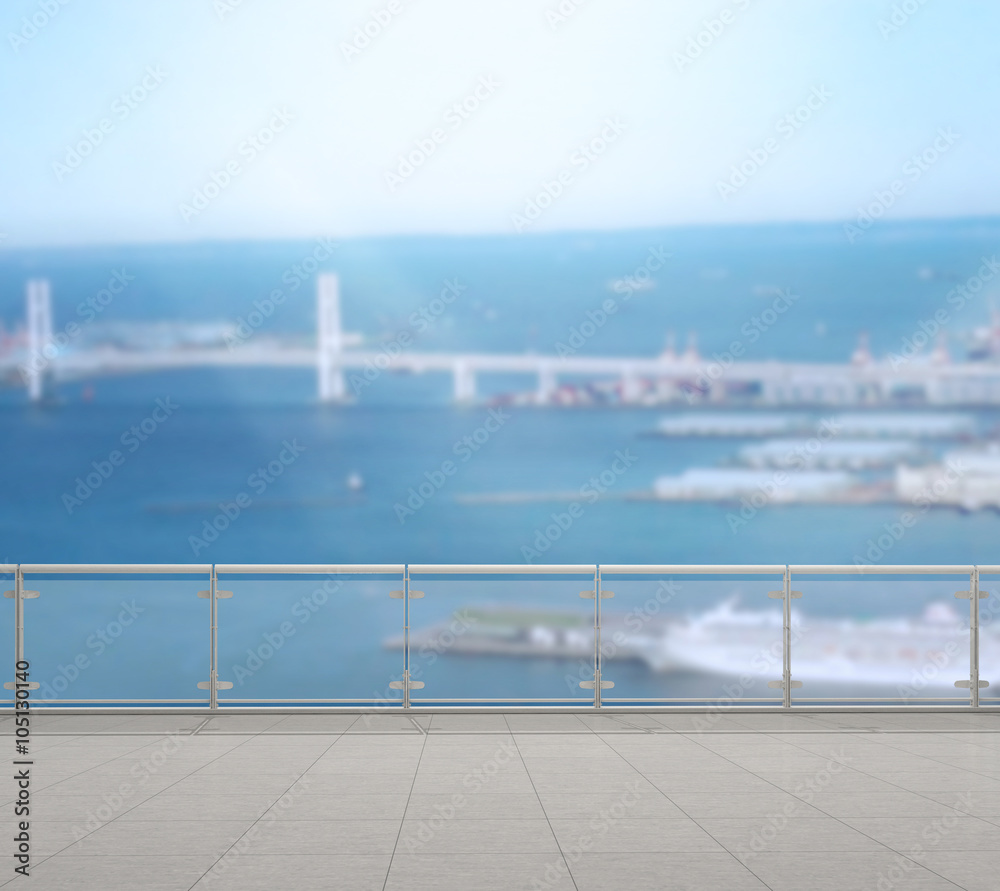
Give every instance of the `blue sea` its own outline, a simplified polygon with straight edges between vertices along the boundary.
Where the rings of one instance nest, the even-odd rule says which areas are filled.
[[[45,406],[30,406],[22,389],[0,390],[0,555],[9,563],[853,563],[901,514],[895,506],[767,507],[734,532],[728,520],[732,505],[659,503],[630,497],[648,491],[658,475],[725,462],[744,443],[739,440],[668,440],[643,437],[665,413],[663,408],[504,408],[499,419],[484,406],[453,407],[449,377],[380,375],[348,406],[319,405],[314,374],[299,370],[233,369],[105,377],[57,384]],[[681,349],[693,331],[702,356],[724,351],[738,339],[750,358],[846,361],[864,330],[877,356],[899,347],[1000,244],[1000,220],[880,224],[851,246],[838,225],[719,227],[513,237],[410,237],[341,240],[321,268],[339,273],[344,329],[363,333],[373,348],[409,332],[417,350],[554,351],[608,298],[620,308],[583,346],[580,353],[656,355],[672,329]],[[94,322],[144,321],[235,322],[276,288],[286,297],[256,334],[310,335],[316,328],[313,278],[289,274],[318,244],[307,241],[13,250],[0,251],[0,315],[9,329],[23,319],[24,281],[35,276],[51,280],[57,331],[121,268],[134,277]],[[997,514],[931,510],[883,555],[886,563],[999,563]],[[63,642],[40,655],[53,678],[62,659],[95,652],[87,637],[118,614],[116,592],[98,614],[69,588],[50,620],[64,622]],[[397,657],[380,646],[401,623],[389,612],[376,628],[361,631],[330,620],[328,640],[361,641],[381,659],[351,696],[368,697]],[[226,674],[290,615],[293,601],[253,593],[254,619],[231,645]],[[521,689],[549,696],[552,676],[563,690],[563,666],[493,659],[466,674],[496,688],[490,679],[521,671]],[[181,627],[172,608],[134,639],[139,660],[145,646],[200,655],[207,628],[174,647],[154,642]],[[989,287],[950,321],[951,349],[961,355],[963,336],[989,321]],[[780,288],[800,299],[752,344],[741,331],[770,304]],[[621,283],[647,263],[651,250],[670,253],[651,286],[622,301]],[[453,281],[462,293],[418,333],[410,321]],[[871,606],[870,593],[810,606],[814,612],[895,612]],[[580,605],[524,587],[495,594],[497,601]],[[534,387],[532,379],[481,378],[481,396]],[[189,685],[167,692],[140,670],[140,695],[198,696]],[[538,499],[479,503],[468,495],[532,492]],[[286,655],[260,668],[280,680],[279,661],[294,675],[299,662]],[[369,582],[357,582],[357,603],[382,596]],[[657,694],[663,687],[637,679],[630,695]],[[220,607],[220,622],[238,615],[238,597]],[[101,664],[120,668],[129,635],[122,633],[118,656]],[[911,611],[918,612],[931,595],[922,588]],[[80,696],[90,681],[73,681]],[[206,679],[192,666],[190,681]]]

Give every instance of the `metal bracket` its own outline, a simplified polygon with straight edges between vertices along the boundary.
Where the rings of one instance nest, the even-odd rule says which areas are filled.
[[[215,690],[223,690],[232,689],[234,685],[232,682],[220,681],[215,681]],[[204,690],[212,690],[212,681],[197,682],[197,688]]]
[[[22,599],[32,599],[40,597],[40,591],[34,590],[22,590]],[[4,592],[3,597],[10,599],[14,599],[16,595],[15,590],[9,590]]]
[[[970,689],[972,688],[972,684],[971,680],[959,680],[954,682],[954,686],[958,688]],[[978,685],[979,688],[985,688],[989,686],[989,682],[984,680],[979,680]]]
[[[233,592],[226,590],[216,590],[216,599],[227,599],[233,597]],[[209,599],[211,596],[211,590],[198,591],[197,596],[202,599]]]
[[[411,589],[409,592],[409,599],[420,599],[425,596],[425,592],[418,590]],[[402,590],[395,590],[388,592],[391,599],[404,599],[405,592]]]
[[[23,689],[34,690],[40,688],[40,684],[36,682],[7,682],[2,686],[6,689],[10,690]]]
[[[410,679],[410,673],[408,669],[404,669],[402,679],[398,681],[390,681],[389,688],[403,690],[403,708],[410,708],[410,690],[423,689],[425,685],[423,681],[415,681]]]
[[[784,591],[778,590],[780,591],[768,591],[768,597],[772,599],[784,599]],[[798,599],[802,597],[802,591],[792,591],[789,592],[791,599]]]
[[[971,592],[966,590],[967,591],[956,591],[954,597],[960,599],[971,599]],[[979,599],[987,599],[990,595],[988,591],[979,591]]]
[[[595,590],[590,590],[588,591],[580,591],[579,597],[585,599],[595,599]],[[614,598],[614,592],[601,589],[601,599]]]
[[[784,689],[784,682],[781,680],[768,681],[768,687],[772,689]],[[803,687],[803,682],[795,680],[790,680],[790,689],[797,689]]]
[[[579,686],[583,689],[595,689],[595,681],[581,681]],[[615,687],[615,682],[603,680],[600,683],[600,689],[610,689]]]

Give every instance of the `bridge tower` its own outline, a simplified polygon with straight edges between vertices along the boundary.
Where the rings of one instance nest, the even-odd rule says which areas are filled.
[[[641,381],[635,369],[632,365],[626,365],[623,371],[621,381],[621,398],[624,403],[631,404],[638,402],[640,399],[642,391]]]
[[[317,365],[319,398],[321,402],[341,402],[346,400],[346,383],[341,363],[341,355],[343,348],[339,295],[339,279],[335,273],[322,273],[317,276],[317,314],[318,342]]]
[[[454,363],[453,369],[454,389],[454,398],[457,403],[466,404],[474,402],[476,397],[476,385],[475,372],[466,360],[460,359]]]
[[[27,282],[26,299],[26,311],[28,335],[28,359],[22,371],[28,389],[29,397],[32,402],[40,402],[44,395],[45,381],[47,368],[55,357],[53,338],[50,285],[47,279],[32,279]]]
[[[557,377],[555,369],[551,363],[544,363],[539,366],[538,373],[538,379],[536,395],[536,402],[540,405],[545,405],[549,403],[557,390],[558,384]]]

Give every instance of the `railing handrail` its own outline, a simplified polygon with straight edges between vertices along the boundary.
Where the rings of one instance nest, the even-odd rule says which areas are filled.
[[[518,574],[522,575],[591,574],[598,568],[605,574],[782,574],[785,570],[797,574],[882,574],[886,575],[967,574],[976,569],[977,564],[788,564],[615,564],[381,564],[158,564],[140,563],[100,564],[13,563],[0,566],[0,572],[35,574],[208,574],[212,572],[230,574],[400,574],[407,570],[412,574]],[[1000,564],[979,565],[982,574],[1000,574]]]
[[[21,569],[22,573],[81,574],[115,573],[120,574],[128,573],[145,574],[209,574],[212,569],[212,564],[19,564],[14,566]]]
[[[402,574],[405,569],[405,564],[215,564],[216,574],[379,574]]]

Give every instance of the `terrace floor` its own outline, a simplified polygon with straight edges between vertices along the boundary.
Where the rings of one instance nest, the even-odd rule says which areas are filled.
[[[1000,713],[733,713],[722,714],[509,714],[128,716],[32,715],[32,889],[179,889],[297,889],[480,891],[523,889],[695,889],[801,891],[865,889],[996,889],[1000,852]],[[21,881],[13,872],[15,782],[8,777],[2,792],[3,886]],[[8,752],[14,751],[12,718],[0,719]]]

